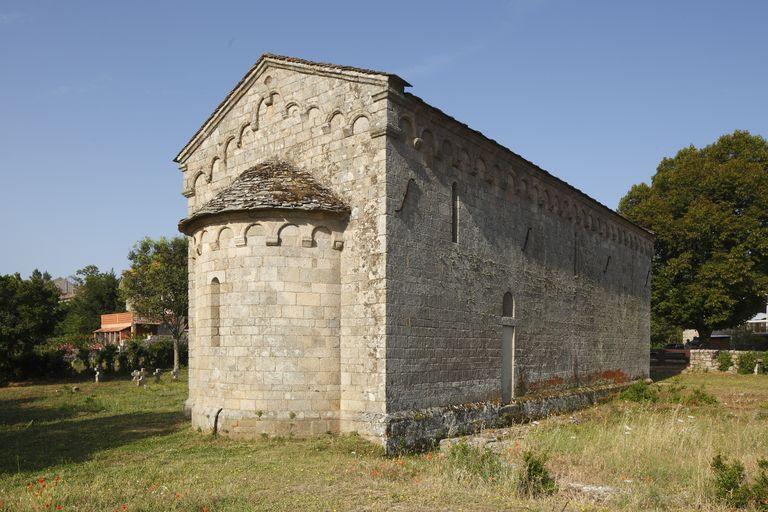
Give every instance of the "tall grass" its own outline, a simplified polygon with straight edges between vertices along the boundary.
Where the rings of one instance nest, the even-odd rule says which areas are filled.
[[[72,384],[0,389],[0,511],[71,510],[86,512],[121,510],[164,510],[226,512],[249,510],[365,510],[372,511],[409,510],[644,511],[649,510],[722,512],[730,509],[717,496],[712,461],[717,454],[742,463],[750,486],[761,480],[758,459],[768,456],[768,375],[688,375],[651,386],[656,402],[616,400],[586,410],[510,429],[509,438],[491,452],[481,449],[461,449],[454,454],[437,452],[394,458],[385,457],[381,448],[353,435],[299,439],[275,438],[241,441],[194,432],[181,413],[187,383],[166,381],[139,389],[127,381],[79,384],[81,391],[72,392]],[[552,495],[525,496],[518,487],[521,472],[528,473],[533,481],[558,484]],[[572,489],[571,483],[611,486],[616,492],[605,498]],[[525,458],[528,451],[548,455],[546,462]],[[543,479],[542,467],[555,481]]]

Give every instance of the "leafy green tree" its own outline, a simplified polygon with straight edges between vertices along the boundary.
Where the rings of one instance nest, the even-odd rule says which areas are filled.
[[[768,286],[768,141],[742,130],[720,137],[714,144],[700,149],[690,146],[679,151],[675,157],[663,159],[649,185],[644,183],[633,186],[620,203],[619,212],[657,235],[653,263],[652,302],[653,314],[664,324],[697,329],[702,339],[708,339],[713,330],[732,327],[741,324],[763,308]]]
[[[35,346],[41,344],[53,333],[60,316],[59,293],[49,274],[35,270],[28,279],[24,279],[18,274],[0,276],[0,381],[9,371],[14,359],[22,355],[31,353]]]
[[[68,337],[86,339],[100,326],[100,315],[119,311],[124,308],[119,291],[119,280],[113,270],[109,272],[100,272],[97,266],[89,265],[77,271],[75,279],[78,286],[76,294],[65,306],[66,315],[59,328],[60,332]]]
[[[187,326],[188,302],[187,239],[183,237],[168,239],[163,237],[157,240],[146,238],[137,243],[129,254],[131,267],[123,273],[122,289],[133,310],[140,315],[161,321],[171,334],[174,342],[174,369],[179,370],[179,342],[184,337]]]
[[[652,315],[651,322],[651,345],[654,347],[661,347],[670,343],[680,343],[682,339],[683,331],[681,328],[671,324],[664,318],[660,317],[657,315]]]

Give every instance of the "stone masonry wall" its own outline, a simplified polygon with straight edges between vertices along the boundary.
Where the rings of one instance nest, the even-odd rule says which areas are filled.
[[[184,176],[184,193],[189,199],[190,213],[212,198],[242,172],[257,163],[275,157],[291,161],[312,174],[316,180],[331,189],[353,209],[344,236],[345,247],[340,256],[340,356],[341,380],[339,428],[343,431],[355,430],[372,437],[384,436],[385,368],[383,357],[385,342],[385,260],[384,230],[385,184],[384,176],[385,140],[377,130],[386,120],[386,102],[374,102],[373,97],[388,87],[386,79],[362,75],[350,80],[332,70],[319,70],[300,65],[267,60],[247,75],[220,121],[180,155],[179,160]],[[201,340],[193,318],[190,336],[190,399],[186,408],[194,409],[195,390],[205,385],[200,379],[213,363],[200,347]],[[201,270],[190,267],[191,311],[199,311],[197,283],[210,282],[209,275],[197,275]]]
[[[274,212],[268,215],[240,215],[199,228],[193,235],[195,254],[191,263],[196,269],[194,322],[196,335],[196,386],[190,389],[193,425],[210,429],[218,412],[220,428],[234,434],[255,436],[261,433],[315,434],[339,430],[340,380],[339,322],[340,314],[340,259],[343,224],[337,219],[303,215],[277,216]]]
[[[650,273],[652,242],[650,235],[517,156],[409,95],[389,94],[389,110],[387,226],[388,277],[387,412],[501,399],[503,294],[510,292],[514,298],[515,350],[515,395],[600,383],[619,383],[648,376]],[[458,242],[452,243],[452,184],[458,192]]]
[[[719,352],[726,352],[730,354],[733,363],[727,372],[732,373],[737,373],[738,364],[741,356],[750,352],[749,351],[727,350],[697,349],[693,349],[689,351],[690,357],[687,370],[692,371],[720,371],[717,359]]]

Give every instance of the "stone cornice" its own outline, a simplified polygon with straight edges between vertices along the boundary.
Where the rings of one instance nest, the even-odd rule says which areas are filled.
[[[441,131],[449,133],[458,139],[468,140],[483,150],[484,155],[492,155],[500,160],[511,159],[527,172],[532,174],[538,179],[555,189],[563,195],[567,195],[582,202],[583,206],[601,212],[649,241],[653,241],[656,237],[652,232],[639,226],[617,212],[561,179],[506,147],[431,105],[415,95],[408,93],[401,95],[387,90],[387,99],[411,111],[419,117],[424,116],[436,127]]]

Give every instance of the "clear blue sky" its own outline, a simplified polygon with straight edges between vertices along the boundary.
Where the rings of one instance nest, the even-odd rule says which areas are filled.
[[[122,271],[131,245],[143,236],[173,235],[184,212],[180,173],[170,160],[263,51],[396,72],[414,85],[411,91],[614,208],[632,184],[650,179],[660,159],[689,144],[705,145],[738,128],[768,137],[768,1],[659,0],[642,2],[549,0],[405,2],[323,1],[292,2],[70,1],[33,2],[3,0],[0,11],[0,274],[45,269],[55,275],[67,275],[88,264]]]

